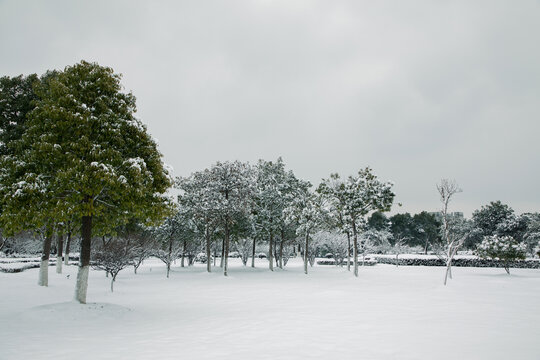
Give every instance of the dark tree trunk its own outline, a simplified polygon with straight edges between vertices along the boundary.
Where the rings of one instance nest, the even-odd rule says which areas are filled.
[[[274,233],[270,232],[269,249],[269,268],[272,272],[273,270],[273,234]]]
[[[229,248],[230,234],[229,223],[230,222],[226,221],[225,226],[225,236],[223,249],[224,249],[222,258],[224,263],[223,270],[224,268],[224,276],[228,276],[228,258]]]
[[[58,235],[57,246],[57,253],[56,268],[56,272],[60,274],[62,273],[63,253],[62,255],[63,247],[63,234],[61,231]]]
[[[220,266],[222,269],[224,265],[224,261],[225,245],[225,237],[222,241],[221,257],[220,262]]]
[[[348,230],[346,233],[347,237],[347,241],[348,245],[347,250],[347,270],[350,271],[350,267],[351,249],[351,243],[350,234]]]
[[[72,223],[68,222],[68,229],[66,241],[64,256],[64,265],[69,265],[69,257],[71,241],[72,232],[71,231],[71,224]]]
[[[216,266],[217,256],[217,243],[214,247],[214,267]]]
[[[185,255],[187,247],[187,242],[184,238],[183,242],[183,246],[181,262],[181,267],[185,267],[184,262],[185,264]]]
[[[254,237],[253,241],[252,252],[252,260],[251,267],[254,268],[255,266],[255,259],[256,245],[256,241]]]
[[[207,267],[207,272],[211,272],[211,249],[210,232],[207,224],[205,231],[206,243],[206,247]]]
[[[281,230],[281,237],[279,253],[279,265],[280,269],[283,269],[283,255],[284,239],[284,232],[285,231]]]
[[[91,248],[92,226],[92,216],[83,216],[82,219],[81,236],[80,257],[75,296],[75,300],[83,304],[86,304],[89,271]]]
[[[167,260],[167,278],[169,278],[170,269],[172,261],[172,253],[173,241],[172,237],[169,241],[168,255]]]

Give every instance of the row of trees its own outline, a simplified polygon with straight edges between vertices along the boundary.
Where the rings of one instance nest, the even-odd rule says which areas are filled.
[[[460,213],[449,213],[447,218],[449,227],[453,232],[464,238],[461,249],[474,251],[486,236],[509,236],[525,246],[528,254],[532,257],[536,256],[538,245],[540,241],[540,213],[525,213],[517,216],[513,209],[499,201],[494,201],[473,212],[471,219],[464,218]],[[429,213],[425,211],[417,214],[401,213],[388,217],[382,213],[376,212],[368,219],[367,232],[382,239],[388,239],[388,245],[393,246],[400,243],[408,247],[407,251],[439,253],[443,244],[443,234],[440,229],[444,222],[441,213]],[[375,250],[384,252],[384,247]]]
[[[281,157],[276,162],[261,160],[253,166],[248,163],[234,162],[218,162],[209,169],[196,172],[186,178],[178,178],[176,184],[180,192],[178,199],[178,215],[184,220],[180,222],[184,228],[176,234],[186,234],[203,242],[207,259],[211,257],[211,251],[216,241],[221,241],[222,264],[224,276],[228,270],[228,255],[233,244],[242,256],[247,259],[250,243],[253,260],[256,242],[266,242],[268,246],[269,269],[274,270],[274,263],[282,268],[290,252],[285,249],[301,240],[300,246],[304,261],[304,272],[308,273],[308,265],[313,248],[312,243],[315,234],[322,230],[339,232],[348,238],[348,263],[350,268],[351,248],[353,252],[354,275],[358,276],[358,248],[364,244],[360,235],[364,229],[369,214],[375,211],[386,211],[390,209],[394,196],[391,183],[381,181],[367,168],[359,171],[357,175],[342,179],[334,173],[314,190],[309,182],[297,178],[292,171],[286,169]],[[207,272],[212,270],[208,261]]]

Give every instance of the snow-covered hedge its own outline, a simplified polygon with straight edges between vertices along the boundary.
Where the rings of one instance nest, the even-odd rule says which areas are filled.
[[[505,262],[500,260],[473,258],[460,258],[452,260],[452,266],[461,267],[490,267],[505,268]],[[446,266],[444,260],[436,258],[399,258],[398,265],[403,266]],[[519,260],[506,262],[510,268],[519,268],[540,269],[540,261],[536,259],[534,260]],[[391,264],[395,266],[396,262],[395,258],[383,257],[376,257],[377,261],[382,264]]]
[[[363,262],[360,258],[358,262],[359,266],[365,265],[366,266],[372,266],[376,264],[377,264],[377,260],[372,258],[366,258]],[[319,265],[336,265],[336,261],[332,259],[326,259],[324,260],[318,260],[316,263]],[[340,265],[345,266],[347,265],[347,260],[344,260],[342,264]],[[351,265],[353,265],[353,263],[351,260]]]

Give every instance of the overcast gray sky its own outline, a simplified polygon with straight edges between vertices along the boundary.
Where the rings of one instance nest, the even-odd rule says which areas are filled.
[[[404,205],[393,212],[438,210],[439,202],[435,184],[442,178],[453,178],[464,188],[452,204],[452,210],[469,213],[490,201],[501,200],[519,212],[540,211],[540,1],[292,1],[14,1],[0,0],[0,75],[40,74],[49,69],[62,69],[83,59],[106,65],[123,74],[123,85],[137,96],[138,115],[158,141],[166,162],[174,167],[175,175],[184,176],[220,160],[271,160],[280,156],[297,175],[316,184],[333,171],[347,176],[368,165],[383,179],[395,181],[396,201]]]

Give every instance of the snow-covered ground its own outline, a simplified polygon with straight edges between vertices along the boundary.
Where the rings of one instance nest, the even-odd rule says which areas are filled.
[[[150,259],[135,276],[131,268],[121,272],[115,284],[115,292],[110,294],[109,281],[102,272],[92,271],[90,275],[88,305],[72,303],[76,273],[76,266],[64,267],[64,274],[58,275],[51,267],[48,288],[36,286],[38,269],[12,274],[0,273],[0,359],[215,359],[464,359],[540,359],[540,270],[515,269],[507,276],[502,269],[480,268],[454,268],[454,278],[445,288],[442,284],[445,269],[438,267],[399,267],[383,265],[361,268],[359,277],[355,278],[343,268],[316,265],[307,276],[303,274],[300,259],[292,259],[285,270],[267,271],[267,260],[259,260],[257,269],[243,268],[237,259],[231,259],[230,277],[224,277],[217,272],[206,274],[203,265],[187,268],[174,267],[168,280],[165,276],[165,268],[156,260]]]

